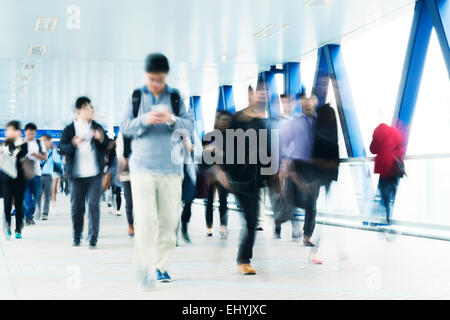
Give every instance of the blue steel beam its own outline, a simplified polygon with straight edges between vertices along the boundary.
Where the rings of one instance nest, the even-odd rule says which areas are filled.
[[[258,77],[257,90],[261,90],[262,89],[266,91],[267,101],[266,106],[270,117],[278,117],[280,114],[280,107],[278,90],[275,78],[275,74],[269,71],[265,71],[260,73],[259,73]]]
[[[424,1],[420,0],[416,2],[414,16],[402,74],[398,96],[392,125],[397,127],[403,131],[405,140],[405,146],[406,146],[416,104],[424,67],[432,29],[432,20]]]
[[[322,48],[322,53],[325,57],[328,66],[329,74],[331,78],[333,87],[339,116],[342,130],[346,145],[347,153],[349,157],[365,157],[366,153],[361,132],[359,125],[351,91],[350,85],[340,47],[340,45],[327,45]]]
[[[450,1],[446,0],[426,0],[426,6],[434,27],[442,50],[448,73],[450,80]]]
[[[219,94],[217,111],[220,111],[225,110],[235,114],[236,111],[235,105],[234,101],[233,90],[232,86],[228,85],[224,85],[219,87]]]
[[[302,87],[301,78],[300,63],[294,62],[290,62],[283,65],[284,85],[284,94],[290,98],[290,110],[293,110],[293,114],[301,113],[301,107],[296,97],[299,94],[305,89]]]
[[[192,96],[190,99],[190,106],[194,111],[195,125],[197,132],[198,136],[202,141],[205,133],[204,127],[203,114],[201,101],[201,97],[199,96]]]

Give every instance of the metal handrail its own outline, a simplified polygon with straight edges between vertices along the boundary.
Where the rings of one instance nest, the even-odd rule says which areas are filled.
[[[428,154],[410,155],[406,155],[403,160],[418,160],[437,159],[450,158],[450,153],[442,153],[438,154]],[[356,157],[352,158],[341,158],[340,161],[342,163],[360,163],[373,162],[375,161],[375,157]]]

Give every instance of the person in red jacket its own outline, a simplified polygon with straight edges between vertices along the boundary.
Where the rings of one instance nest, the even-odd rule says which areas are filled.
[[[390,224],[391,208],[396,194],[399,178],[403,177],[403,157],[405,152],[404,147],[404,140],[400,131],[396,128],[382,123],[374,130],[373,137],[370,147],[371,153],[376,154],[375,163],[375,173],[380,175],[379,183],[378,187],[381,195],[382,201],[386,211],[386,219],[388,224]]]

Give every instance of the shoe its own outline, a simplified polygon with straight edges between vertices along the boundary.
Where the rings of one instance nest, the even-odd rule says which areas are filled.
[[[46,215],[42,215],[41,220],[48,220],[48,215],[44,214]]]
[[[305,237],[303,240],[303,245],[308,247],[312,247],[316,246],[310,241],[310,238]]]
[[[5,236],[6,240],[10,240],[12,232],[11,231],[10,227],[7,227],[6,229]]]
[[[244,275],[254,275],[256,274],[256,270],[249,264],[242,264],[238,265],[238,272]]]
[[[280,234],[275,232],[273,235],[273,239],[281,239],[281,235]]]
[[[206,236],[208,237],[212,237],[213,236],[213,232],[212,228],[208,228],[207,231]]]
[[[221,226],[220,231],[219,231],[221,239],[225,240],[226,239],[228,238],[228,234],[227,227],[225,226]]]
[[[128,233],[130,238],[133,238],[135,235],[134,226],[130,224],[129,227],[129,233]]]
[[[79,247],[81,244],[81,240],[79,239],[74,239],[73,242],[73,246],[75,247]]]
[[[171,282],[172,280],[170,276],[166,270],[163,274],[158,268],[156,271],[156,280],[159,282]]]
[[[117,209],[116,216],[121,216],[121,212],[122,211],[118,210]]]
[[[28,219],[29,225],[35,225],[35,223],[34,219]]]
[[[295,242],[299,242],[301,238],[301,233],[293,233],[292,236],[292,241]]]
[[[182,236],[183,240],[187,243],[191,243],[191,240],[187,231],[187,226],[182,226],[181,231]]]
[[[262,226],[258,226],[256,229],[256,231],[264,231],[263,227]]]
[[[25,219],[25,224],[27,225],[31,225],[31,220],[26,218]]]
[[[156,286],[156,281],[154,279],[150,279],[146,274],[141,282],[142,287],[146,290],[150,290],[155,288]]]
[[[89,241],[89,249],[96,249],[97,245],[96,241]]]
[[[21,239],[22,237],[21,233],[17,233],[16,231],[15,238],[17,239]]]

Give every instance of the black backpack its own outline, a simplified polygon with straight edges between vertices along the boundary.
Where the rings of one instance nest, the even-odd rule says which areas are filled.
[[[141,89],[135,89],[132,95],[133,115],[135,119],[138,115],[142,97],[142,93]],[[181,98],[179,92],[175,90],[171,92],[170,98],[171,102],[171,106],[173,110],[174,115],[179,116],[180,108],[180,102]],[[123,136],[124,149],[123,154],[125,158],[129,158],[131,154],[131,142],[132,138],[124,137]]]

